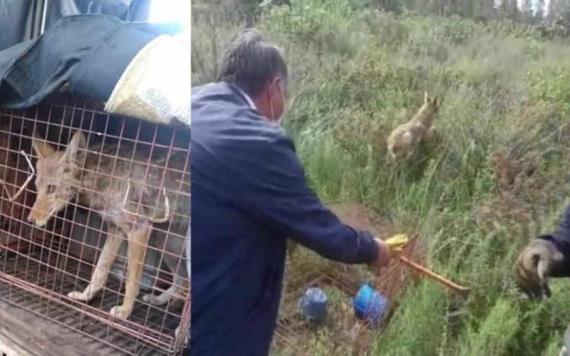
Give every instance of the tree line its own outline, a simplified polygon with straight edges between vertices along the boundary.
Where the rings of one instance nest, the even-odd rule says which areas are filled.
[[[546,36],[567,37],[570,33],[570,0],[349,0],[356,6],[369,7],[396,13],[411,11],[426,15],[449,16],[458,16],[484,22],[502,19],[507,19],[517,22],[536,26]],[[219,6],[237,11],[248,24],[253,25],[262,6],[293,6],[302,2],[303,0],[292,1],[288,0],[193,0],[197,7],[209,5]]]

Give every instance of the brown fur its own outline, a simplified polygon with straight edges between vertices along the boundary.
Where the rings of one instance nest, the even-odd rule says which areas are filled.
[[[49,219],[63,209],[78,195],[80,203],[100,215],[107,226],[107,239],[92,275],[89,285],[81,292],[73,291],[67,295],[76,300],[89,301],[103,288],[120,246],[124,239],[128,240],[127,263],[127,280],[123,304],[112,308],[110,312],[115,317],[126,319],[130,316],[137,296],[147,246],[150,238],[168,253],[163,256],[165,262],[175,275],[172,287],[158,296],[146,295],[143,300],[155,305],[165,304],[188,284],[188,279],[185,262],[180,260],[184,253],[184,242],[181,236],[185,236],[190,221],[190,174],[185,166],[187,159],[186,153],[179,152],[168,155],[158,149],[150,150],[135,149],[132,144],[110,145],[86,148],[85,137],[77,131],[64,151],[56,151],[53,147],[34,138],[33,147],[38,157],[36,165],[37,175],[35,181],[38,196],[27,219],[39,226],[45,225]],[[166,215],[168,209],[166,205],[167,198],[171,207],[165,221],[154,224],[162,230],[153,230],[153,224]],[[170,228],[177,236],[169,236],[164,232]]]
[[[540,239],[535,239],[524,248],[519,255],[517,261],[517,269],[516,274],[518,287],[528,296],[532,298],[542,298],[550,296],[550,290],[548,284],[548,277],[553,266],[563,260],[562,254],[553,246],[551,242]]]
[[[436,128],[432,127],[432,123],[440,107],[440,103],[437,97],[430,98],[427,92],[425,92],[423,105],[410,121],[396,127],[392,132],[388,138],[387,143],[388,150],[393,160],[405,160],[411,157],[419,143],[424,139],[429,139],[434,136]]]

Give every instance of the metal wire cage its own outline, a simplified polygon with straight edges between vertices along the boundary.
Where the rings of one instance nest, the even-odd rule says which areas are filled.
[[[100,104],[67,97],[56,97],[25,111],[2,110],[0,116],[0,298],[101,342],[123,354],[180,354],[187,338],[190,321],[190,283],[184,246],[190,223],[190,129],[184,126],[167,126],[104,113]]]

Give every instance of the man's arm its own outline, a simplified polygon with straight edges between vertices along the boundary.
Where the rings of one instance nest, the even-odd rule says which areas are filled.
[[[541,235],[539,238],[552,242],[558,251],[563,255],[563,259],[561,263],[553,265],[551,276],[554,277],[566,277],[570,276],[570,206],[568,206],[565,211],[557,230],[552,234]]]
[[[241,168],[250,173],[247,189],[243,191],[246,206],[264,222],[271,225],[274,229],[327,258],[347,263],[358,263],[371,262],[377,259],[379,252],[378,244],[370,233],[356,230],[340,221],[329,209],[324,206],[314,192],[308,187],[305,177],[304,170],[291,141],[283,135],[277,135],[268,143],[249,146],[249,157]]]

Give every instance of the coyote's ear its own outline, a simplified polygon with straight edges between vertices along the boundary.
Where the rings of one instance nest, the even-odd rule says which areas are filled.
[[[84,136],[81,132],[77,131],[73,136],[66,148],[64,154],[63,159],[66,160],[77,163],[81,162],[85,156],[86,141]]]
[[[424,93],[424,103],[425,103],[427,104],[429,100],[428,92],[426,90]]]
[[[35,132],[32,136],[32,146],[38,158],[43,158],[48,157],[54,154],[56,151],[54,147],[38,138]]]
[[[441,103],[441,101],[437,96],[433,98],[432,101],[434,107],[439,108]]]

